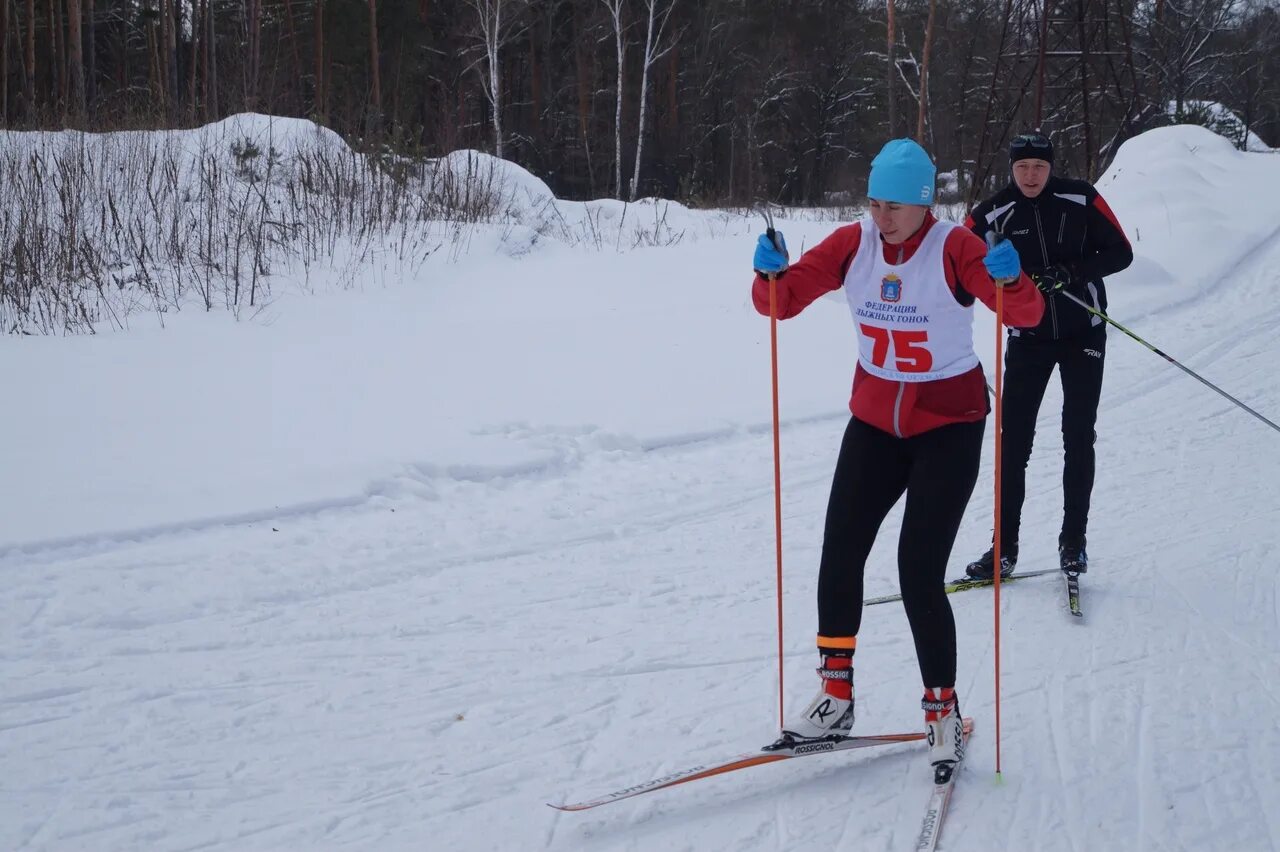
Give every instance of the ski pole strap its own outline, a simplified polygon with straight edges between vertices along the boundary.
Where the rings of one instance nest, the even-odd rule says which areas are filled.
[[[1280,426],[1203,377],[1113,319],[1103,312],[1091,306],[1073,294],[1065,291],[1060,293],[1090,313],[1102,319],[1165,360],[1278,432],[1280,432]]]

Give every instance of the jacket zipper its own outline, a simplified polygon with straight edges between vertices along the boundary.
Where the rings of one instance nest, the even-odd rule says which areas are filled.
[[[1049,265],[1045,240],[1039,208],[1038,204],[1033,206],[1037,228],[1037,233],[1042,252],[1043,267],[1047,269]],[[1054,295],[1049,295],[1046,300],[1049,306],[1054,339],[1058,339],[1059,335],[1058,325],[1056,313],[1056,300]]]
[[[900,380],[894,406],[893,419],[894,433],[899,439],[904,437],[901,431],[900,418],[901,405],[905,390],[906,383]]]
[[[895,435],[899,438],[903,437],[900,426],[900,414],[901,404],[905,390],[905,382],[899,380],[898,385],[899,385],[894,405],[893,422]],[[897,264],[901,265],[903,261],[905,249],[903,245],[898,245],[897,260]]]

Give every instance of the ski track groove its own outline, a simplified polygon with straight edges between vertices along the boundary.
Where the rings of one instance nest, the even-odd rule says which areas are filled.
[[[319,620],[322,625],[328,611],[322,605],[403,586],[407,595],[421,590],[413,584],[440,582],[460,570],[492,566],[505,569],[504,562],[529,563],[535,557],[562,557],[540,561],[549,567],[560,563],[579,568],[599,560],[573,552],[616,542],[626,558],[607,566],[609,570],[649,562],[646,548],[667,532],[681,532],[689,542],[730,530],[741,534],[743,523],[733,515],[762,506],[772,498],[772,482],[711,473],[688,482],[679,481],[698,496],[681,509],[662,508],[657,501],[638,501],[639,515],[620,522],[621,513],[580,523],[520,546],[502,546],[479,552],[454,549],[441,558],[432,550],[433,541],[412,537],[400,528],[393,529],[392,540],[379,549],[364,549],[341,537],[324,539],[321,529],[327,522],[372,524],[374,516],[384,511],[377,506],[324,507],[308,519],[307,533],[339,551],[333,560],[362,567],[345,585],[329,576],[306,594],[299,591],[278,599],[270,596],[219,599],[213,609],[202,613],[186,612],[181,617],[140,619],[127,612],[113,622],[78,619],[58,611],[70,594],[59,585],[39,598],[33,612],[25,614],[19,643],[10,645],[9,663],[23,660],[28,649],[37,651],[35,664],[47,664],[60,676],[82,661],[59,647],[55,652],[38,645],[50,636],[62,637],[80,633],[118,658],[128,654],[149,660],[179,659],[193,654],[227,657],[231,652],[258,651],[252,658],[234,658],[236,667],[251,670],[260,661],[276,666],[281,655],[269,657],[266,651],[292,651],[284,656],[295,657],[306,649],[328,652],[335,642],[370,643],[387,638],[387,632],[350,629],[360,620],[347,614],[331,633],[313,636],[324,629],[312,623]],[[1090,584],[1088,610],[1091,622],[1085,663],[1067,659],[1067,646],[1058,645],[1058,666],[1047,685],[1031,676],[1023,688],[1009,692],[1006,680],[1005,728],[1011,720],[1011,705],[1035,697],[1035,703],[1044,709],[1043,722],[1050,728],[1047,746],[1054,762],[1056,783],[1067,791],[1056,799],[1067,811],[1078,816],[1087,806],[1078,790],[1084,790],[1092,778],[1072,771],[1071,755],[1056,724],[1065,720],[1069,725],[1086,718],[1090,746],[1105,747],[1114,720],[1108,721],[1104,704],[1110,698],[1090,691],[1091,681],[1069,672],[1104,672],[1128,676],[1127,700],[1119,706],[1137,730],[1136,760],[1131,775],[1136,791],[1137,825],[1123,828],[1126,835],[1132,830],[1135,849],[1196,849],[1195,839],[1178,834],[1181,827],[1163,809],[1171,793],[1186,793],[1180,786],[1170,791],[1161,786],[1162,731],[1172,724],[1158,713],[1153,703],[1169,673],[1163,648],[1153,647],[1152,638],[1143,634],[1140,620],[1134,628],[1094,617],[1097,601],[1104,603],[1104,615],[1109,608],[1124,618],[1126,606],[1146,617],[1152,610],[1194,615],[1198,632],[1184,632],[1171,641],[1178,645],[1174,660],[1179,681],[1191,678],[1197,673],[1189,661],[1208,639],[1204,633],[1220,637],[1233,649],[1233,664],[1252,673],[1251,683],[1259,683],[1273,704],[1278,700],[1271,684],[1278,674],[1273,663],[1256,655],[1257,642],[1250,642],[1250,636],[1273,637],[1280,621],[1280,575],[1252,571],[1251,566],[1223,565],[1235,579],[1229,584],[1206,584],[1206,590],[1189,588],[1178,575],[1170,582],[1165,573],[1156,574],[1157,562],[1174,548],[1223,536],[1222,517],[1187,518],[1183,525],[1172,527],[1177,533],[1173,541],[1153,540],[1164,549],[1161,555],[1151,555],[1152,536],[1128,542],[1129,552],[1115,550],[1111,561],[1121,568],[1107,574],[1118,582],[1112,586]],[[825,838],[835,836],[834,850],[844,846],[851,836],[856,843],[859,829],[871,838],[886,830],[891,845],[898,838],[900,825],[914,818],[915,804],[912,770],[920,766],[915,753],[902,757],[903,768],[880,766],[885,761],[870,755],[853,763],[788,773],[785,781],[742,780],[749,792],[744,797],[734,792],[734,783],[722,780],[687,796],[684,794],[611,806],[601,818],[580,817],[577,826],[561,831],[563,814],[554,811],[544,834],[544,847],[579,848],[622,843],[626,848],[645,849],[664,845],[696,849],[697,825],[719,820],[727,846],[738,842],[746,849],[765,846],[764,836],[774,838],[773,848],[797,847],[816,836],[804,833],[818,830]],[[647,655],[631,651],[632,664],[614,671],[593,668],[593,663],[578,663],[576,667],[550,673],[560,679],[596,679],[610,685],[624,685],[609,699],[567,716],[575,727],[589,729],[589,736],[554,751],[576,751],[576,759],[565,765],[546,761],[557,776],[563,774],[576,787],[593,794],[596,781],[583,773],[599,767],[600,754],[613,754],[614,749],[629,741],[620,736],[606,736],[614,727],[628,728],[632,722],[650,717],[660,723],[665,712],[659,705],[621,711],[632,707],[631,698],[653,687],[644,681],[627,683],[630,678],[759,664],[769,655],[750,656],[702,663],[674,663],[674,653],[666,644]],[[31,589],[73,564],[90,570],[103,564],[103,556],[113,557],[102,572],[108,583],[112,572],[136,556],[147,556],[140,564],[153,573],[182,564],[181,556],[194,547],[217,545],[227,528],[190,531],[187,527],[148,540],[109,542],[96,551],[82,552],[75,547],[59,553],[42,553],[24,566],[12,551],[0,551],[0,566],[26,568],[33,562],[45,564],[47,572],[22,573],[22,583]],[[1118,377],[1109,376],[1111,391],[1107,410],[1117,414],[1107,431],[1123,428],[1145,437],[1155,433],[1147,422],[1153,394],[1188,380],[1147,352],[1136,353]],[[795,521],[806,518],[795,496],[817,505],[828,482],[834,447],[812,448],[785,469],[784,492],[789,502],[783,504],[794,537]],[[1230,404],[1214,396],[1206,388],[1189,388],[1169,413],[1171,417],[1183,417],[1200,440],[1213,430],[1226,429],[1233,445],[1252,439],[1251,427],[1233,428],[1227,421],[1246,415],[1217,410]],[[311,679],[278,681],[274,685],[290,688],[268,697],[256,697],[254,692],[274,684],[255,676],[245,683],[183,688],[146,700],[149,704],[160,700],[208,700],[212,695],[243,695],[250,701],[234,709],[241,711],[315,689],[328,672],[314,672]],[[1005,849],[1025,849],[1036,824],[1056,800],[1040,798],[1035,785],[1019,783],[984,797],[999,805],[1004,800],[1014,815],[1004,825]],[[1264,763],[1265,749],[1248,750],[1245,762],[1254,765],[1245,782],[1260,806],[1262,819],[1248,824],[1258,832],[1253,835],[1223,836],[1229,842],[1251,842],[1268,837],[1273,847],[1280,835],[1280,816],[1266,807],[1267,794],[1258,786],[1261,779],[1274,777],[1274,765]],[[480,793],[474,781],[511,767],[528,755],[515,757],[503,763],[476,767],[427,784],[422,789],[434,790],[459,779],[472,779],[450,802],[443,795],[439,813],[467,814],[472,821],[478,809],[494,803]],[[208,630],[213,635],[246,607],[275,606],[271,612],[248,613],[250,623],[269,623],[279,617],[278,628],[287,638],[273,639],[271,629],[244,639],[173,645],[170,637],[175,627],[200,634]],[[792,827],[788,807],[811,800],[844,801],[844,794],[869,788],[871,807],[855,811],[847,808],[838,836],[834,834],[835,825],[825,824],[815,828],[802,820]],[[343,822],[367,814],[369,803],[387,803],[419,792],[404,785],[366,791],[338,806],[345,814],[328,820],[323,830],[329,837],[340,828]],[[617,468],[581,460],[563,472],[566,477],[597,475],[603,470],[626,476],[623,486],[634,491],[641,486],[637,473],[663,454],[649,452],[616,460]],[[1178,445],[1179,458],[1159,461],[1159,468],[1135,466],[1136,471],[1178,483],[1179,490],[1197,486],[1185,464],[1195,464],[1199,448],[1194,439],[1184,436]],[[1250,333],[1246,339],[1212,340],[1190,353],[1195,362],[1221,367],[1229,375],[1225,361],[1245,348],[1261,350],[1267,338]],[[130,778],[150,764],[115,757],[106,772],[97,772],[108,758],[108,749],[101,750],[90,766],[77,766],[78,781],[96,781],[94,793],[101,789],[102,782]],[[54,828],[67,810],[80,805],[69,797],[72,783],[60,785],[42,820],[30,827],[25,838],[17,838],[19,849],[31,848]],[[757,441],[763,433],[744,438],[738,431],[702,444],[677,451],[694,467],[699,463],[722,466],[737,441]],[[983,822],[976,808],[971,820],[948,820],[944,847],[959,852],[968,847],[963,841],[971,836],[985,840],[1000,835],[999,823]],[[1019,623],[1019,615],[1034,614],[1050,597],[1029,586],[1026,594],[1014,590],[1002,596],[1002,624],[1011,626]],[[562,624],[571,624],[578,615],[612,603],[580,604],[559,582],[556,595],[513,602],[520,613],[535,612],[573,601],[572,609]],[[681,768],[686,762],[667,751],[642,756],[659,767],[649,776],[639,769],[634,780],[631,768],[610,758],[605,777],[621,779],[618,785],[606,780],[605,788],[619,785],[655,775],[665,766]],[[960,659],[963,668],[969,668],[968,693],[976,697],[976,688],[992,667],[993,641],[989,634],[973,660]],[[181,848],[206,849],[243,845],[247,839],[271,831],[305,825],[309,820],[286,821],[238,834],[236,837],[219,837]],[[1057,481],[1034,490],[1035,508],[1030,495],[1026,519],[1035,521],[1034,529],[1046,526],[1039,522],[1053,515],[1055,501],[1047,498],[1061,493]],[[627,589],[622,595],[645,596],[665,607],[685,597],[685,574],[663,584],[660,589]],[[120,847],[128,839],[109,833],[120,826],[107,823],[81,832],[67,832],[50,839],[45,845],[91,836],[105,846]],[[1209,615],[1220,602],[1236,606],[1256,602],[1249,615],[1264,620],[1269,608],[1272,623],[1263,626],[1255,620],[1225,622]],[[133,689],[116,686],[106,694],[107,706],[122,713],[143,700],[134,697]],[[1073,715],[1064,697],[1055,707],[1048,695],[1066,696],[1072,677],[1083,679],[1073,694],[1088,702],[1083,713]],[[1240,789],[1216,790],[1210,784],[1197,788],[1204,807],[1211,812],[1224,794],[1239,797]],[[802,440],[821,433],[825,442],[837,418],[816,426],[800,424],[787,437]],[[1069,819],[1055,841],[1075,850],[1090,847],[1077,836],[1076,819]],[[1031,750],[1020,743],[1035,743],[1036,737],[1031,726],[1007,731],[1004,746]],[[170,785],[173,791],[213,789],[196,781],[209,778],[208,767],[193,769],[187,780]],[[1057,587],[1050,593],[1058,607],[1043,606],[1042,619],[1065,618],[1075,622],[1065,611],[1064,593]],[[537,475],[512,483],[513,489],[531,485],[537,488],[535,496],[559,493]],[[1232,517],[1237,522],[1254,528],[1275,515],[1262,510]],[[770,805],[773,816],[762,816],[752,832],[746,828],[742,814]],[[421,524],[429,524],[436,516],[430,502],[395,504],[403,510],[407,504],[420,510]],[[492,484],[459,485],[467,501],[478,501]],[[477,625],[464,620],[441,622],[450,634],[463,635]],[[282,831],[280,843],[301,845],[310,837],[305,831]],[[101,706],[101,700],[76,699],[75,714],[89,714]],[[883,823],[870,822],[855,829],[855,818],[872,811],[887,814]],[[1280,318],[1279,311],[1260,316],[1249,313],[1249,328],[1265,326],[1272,318]],[[284,548],[245,544],[245,552],[250,556],[266,552],[271,557]],[[440,623],[414,633],[396,634],[396,638],[424,635],[428,641],[440,634]],[[462,683],[441,686],[433,695],[462,690],[459,700],[481,700],[468,696]],[[528,769],[511,786],[520,796],[528,792]],[[789,562],[793,573],[812,573],[812,567],[793,557]],[[509,581],[507,574],[529,567],[527,564],[496,572],[495,584]],[[333,810],[335,788],[331,779],[327,797],[314,800]],[[1125,589],[1149,588],[1157,591],[1142,598],[1126,596]],[[700,599],[699,605],[723,606],[741,599]],[[1256,561],[1261,566],[1272,565],[1270,548],[1263,549]],[[797,640],[785,657],[813,654],[811,648],[799,649]],[[732,499],[716,499],[709,495],[733,485]],[[519,748],[540,741],[537,734],[525,732]],[[990,604],[955,602],[958,607],[975,607],[989,612]],[[1057,419],[1057,412],[1046,412],[1041,419],[1042,428]],[[688,828],[688,834],[675,836],[663,833],[674,826]],[[447,614],[447,605],[433,604],[429,614]],[[1042,458],[1055,446],[1044,441],[1038,447]],[[900,611],[887,618],[900,630],[902,616]],[[381,564],[371,571],[366,564],[370,553]],[[145,784],[116,789],[130,792],[149,789]],[[619,755],[636,756],[637,749],[618,748]],[[45,695],[51,701],[56,693],[31,690],[27,695]],[[1100,495],[1115,501],[1119,486]],[[147,817],[128,819],[119,825],[141,824]],[[973,767],[967,767],[965,781],[976,781]],[[979,787],[964,791],[980,802]],[[1077,632],[1070,634],[1075,648],[1084,636]],[[128,640],[134,650],[110,646]],[[975,500],[970,516],[976,516],[981,500]],[[1122,379],[1123,396],[1116,393],[1117,379]],[[1120,341],[1118,332],[1112,340],[1126,346],[1133,341]],[[1114,606],[1108,608],[1106,594],[1109,589]],[[162,836],[163,841],[177,842],[177,836]],[[40,626],[42,635],[25,636]],[[718,525],[716,521],[729,516],[731,522]],[[1240,292],[1232,300],[1246,304]],[[591,639],[608,643],[610,635]],[[183,660],[184,665],[199,665],[200,661]],[[1240,784],[1240,775],[1231,776],[1232,783]],[[290,636],[289,633],[310,631],[307,635]],[[1111,541],[1120,539],[1110,527]],[[806,553],[814,552],[812,542],[808,542]],[[708,743],[718,732],[708,731]],[[1068,777],[1076,781],[1076,788],[1068,785]],[[267,800],[279,791],[262,794]],[[1156,464],[1156,460],[1143,460],[1144,465]],[[243,624],[231,635],[241,635]],[[1169,339],[1178,339],[1178,334],[1170,332]],[[811,602],[805,602],[806,619]],[[976,522],[966,518],[966,528]],[[400,667],[388,671],[404,674]],[[353,662],[362,656],[353,651]],[[1232,709],[1239,710],[1242,697]],[[894,649],[884,649],[886,658]],[[531,520],[521,519],[535,529]],[[1268,414],[1261,404],[1254,406]]]
[[[1256,684],[1262,688],[1270,699],[1271,706],[1280,706],[1280,695],[1272,685],[1277,673],[1261,670],[1257,653],[1258,645],[1239,636],[1235,631],[1211,617],[1189,596],[1174,583],[1167,585],[1196,617],[1200,628],[1210,627],[1225,639],[1239,647],[1241,652],[1238,658],[1249,662],[1254,671]]]
[[[1064,792],[1058,801],[1064,808],[1066,819],[1063,834],[1072,850],[1079,848],[1073,827],[1077,824],[1076,816],[1079,812],[1072,793],[1072,785],[1068,783],[1065,767],[1066,758],[1058,726],[1054,724],[1046,724],[1049,731],[1048,741],[1053,754],[1053,764],[1059,787]],[[1048,720],[1053,717],[1052,707],[1047,696],[1051,692],[1059,698],[1059,706],[1066,706],[1066,692],[1063,675],[1056,666],[1049,688],[1042,693],[1043,711],[1041,718]],[[1061,825],[1063,812],[1055,812],[1055,817]]]
[[[609,699],[602,703],[575,714],[580,717],[585,713],[597,710],[601,707],[605,707],[604,720],[596,728],[587,743],[586,747],[582,749],[573,764],[572,771],[568,774],[574,779],[583,777],[582,770],[595,750],[601,730],[608,727],[617,710],[617,699]],[[552,848],[565,812],[553,808],[553,817],[547,830],[544,848]],[[576,794],[561,792],[561,803],[577,801]]]
[[[1137,840],[1139,849],[1145,849],[1150,840],[1149,813],[1149,779],[1152,773],[1150,746],[1150,718],[1147,708],[1151,693],[1150,675],[1144,674],[1142,678],[1137,709],[1138,722],[1137,727],[1138,746],[1136,767],[1137,773]]]

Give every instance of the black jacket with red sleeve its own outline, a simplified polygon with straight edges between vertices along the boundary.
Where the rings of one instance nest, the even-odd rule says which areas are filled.
[[[1099,311],[1106,312],[1107,300],[1103,277],[1127,268],[1134,259],[1131,246],[1111,209],[1091,183],[1052,175],[1037,198],[1027,198],[1013,182],[973,210],[964,224],[981,237],[994,229],[1013,242],[1025,271],[1032,275],[1056,265],[1070,272],[1070,281],[1065,290]],[[1056,339],[1071,338],[1086,334],[1104,322],[1062,294],[1049,295],[1042,320],[1035,328],[1013,329],[1013,334]]]

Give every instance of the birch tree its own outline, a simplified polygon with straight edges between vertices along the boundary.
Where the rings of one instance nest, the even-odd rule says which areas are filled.
[[[615,194],[618,199],[623,198],[622,169],[622,108],[624,93],[625,49],[625,27],[623,21],[624,0],[601,0],[609,15],[615,39],[616,59],[615,124],[614,128],[615,138]]]
[[[638,124],[633,173],[630,189],[630,200],[636,200],[638,192],[646,124],[650,74],[651,69],[655,62],[670,52],[675,43],[675,36],[665,46],[663,42],[666,28],[677,0],[644,0],[647,16],[647,27],[642,66]]]
[[[478,34],[481,56],[474,65],[479,69],[485,97],[490,107],[493,132],[495,157],[503,158],[505,153],[502,120],[503,97],[501,73],[501,50],[514,35],[514,24],[516,12],[522,0],[466,0],[467,4],[475,13],[478,24]]]

